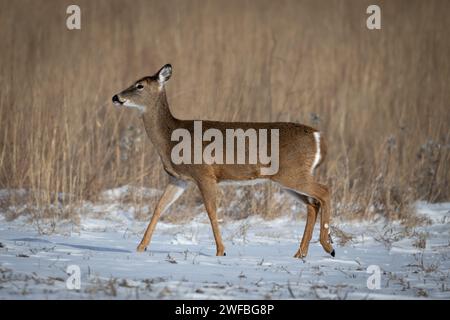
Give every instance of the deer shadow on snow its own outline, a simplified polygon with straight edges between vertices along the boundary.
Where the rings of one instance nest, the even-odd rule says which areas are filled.
[[[128,253],[132,253],[132,251],[124,249],[106,247],[87,245],[77,244],[73,244],[61,242],[53,242],[48,240],[35,238],[21,238],[17,239],[11,239],[12,241],[29,242],[34,242],[51,244],[70,247],[73,248],[84,250],[89,250],[103,252],[107,252]]]
[[[43,243],[69,247],[77,249],[94,251],[103,252],[127,253],[134,253],[136,252],[124,249],[107,247],[96,246],[88,245],[77,244],[73,244],[62,242],[53,242],[45,239],[33,238],[18,238],[16,239],[11,239],[11,241],[20,242],[28,242]],[[181,254],[185,251],[161,250],[151,250],[148,252],[159,254],[172,254],[177,253]],[[200,252],[196,253],[201,256],[211,256],[211,255]]]

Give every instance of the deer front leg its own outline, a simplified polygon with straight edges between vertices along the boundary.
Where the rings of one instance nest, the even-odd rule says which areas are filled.
[[[225,248],[223,244],[222,239],[219,228],[216,211],[217,184],[213,179],[204,179],[206,180],[198,181],[197,183],[203,198],[204,204],[208,214],[212,228],[216,244],[216,256],[225,256]]]
[[[152,235],[155,228],[158,220],[161,214],[170,207],[170,205],[176,201],[181,195],[187,187],[187,183],[181,180],[177,180],[173,178],[167,186],[156,207],[150,222],[140,243],[136,250],[139,252],[145,251],[151,240]]]

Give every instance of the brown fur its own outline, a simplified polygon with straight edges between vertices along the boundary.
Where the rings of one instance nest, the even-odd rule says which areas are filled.
[[[314,181],[311,168],[313,164],[316,152],[316,142],[314,136],[315,129],[301,124],[280,122],[272,123],[230,122],[202,121],[202,131],[212,128],[220,130],[225,138],[225,129],[279,129],[279,171],[273,176],[260,176],[261,164],[185,164],[177,165],[173,164],[170,157],[172,148],[177,142],[171,142],[171,133],[178,128],[184,128],[193,134],[194,130],[194,120],[177,120],[170,111],[165,92],[164,84],[171,75],[171,66],[166,65],[153,76],[144,78],[138,81],[132,86],[114,97],[115,103],[125,104],[129,102],[145,107],[142,117],[147,134],[158,152],[165,169],[172,177],[172,181],[166,189],[157,206],[151,221],[143,238],[137,250],[143,251],[148,245],[160,214],[176,197],[176,191],[181,189],[176,185],[182,181],[192,181],[199,187],[212,227],[216,243],[217,255],[224,255],[224,248],[219,229],[216,212],[217,183],[226,180],[250,180],[260,178],[269,179],[279,184],[307,205],[308,212],[304,235],[295,257],[304,257],[307,253],[317,215],[321,211],[321,222],[320,241],[325,251],[334,255],[334,251],[330,243],[329,231],[330,215],[330,193],[328,187]],[[322,136],[320,141],[321,157],[318,166],[324,160],[326,153],[326,144]],[[270,141],[268,141],[268,150],[270,150]],[[144,86],[138,89],[136,85]],[[164,78],[163,82],[158,79]]]

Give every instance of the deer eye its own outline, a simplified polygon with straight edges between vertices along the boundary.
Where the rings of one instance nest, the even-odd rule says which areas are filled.
[[[145,87],[141,84],[137,84],[136,87],[138,90],[141,90]]]

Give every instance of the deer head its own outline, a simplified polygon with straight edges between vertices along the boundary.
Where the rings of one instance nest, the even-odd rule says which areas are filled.
[[[149,76],[142,78],[126,89],[119,93],[113,96],[112,101],[116,105],[132,108],[136,108],[145,114],[147,106],[153,101],[156,101],[163,91],[165,83],[170,79],[172,72],[172,67],[170,64],[166,64],[156,73],[152,76]]]

